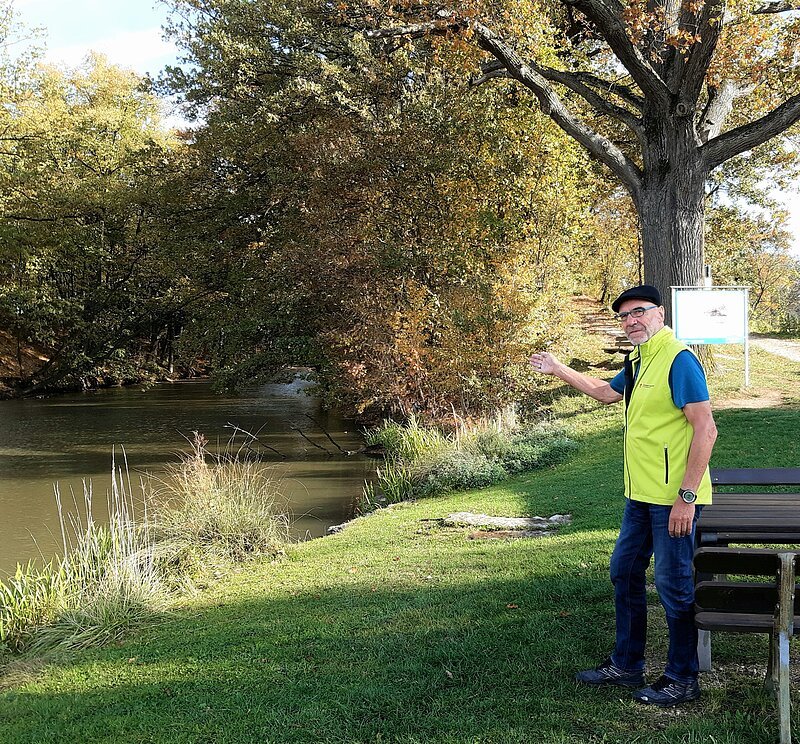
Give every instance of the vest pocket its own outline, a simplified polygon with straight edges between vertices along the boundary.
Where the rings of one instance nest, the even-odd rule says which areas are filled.
[[[665,485],[669,485],[669,456],[668,447],[665,443],[664,448],[664,481]]]

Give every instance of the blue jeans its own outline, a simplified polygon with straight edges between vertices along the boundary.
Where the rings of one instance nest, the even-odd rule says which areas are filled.
[[[669,649],[665,675],[678,682],[685,683],[695,680],[698,674],[697,631],[694,622],[694,585],[692,569],[695,526],[701,507],[696,507],[691,535],[675,539],[669,536],[668,525],[671,506],[654,505],[627,499],[620,531],[611,560],[611,577],[615,592],[616,624],[616,646],[611,658],[616,667],[632,672],[644,670],[647,620],[645,573],[651,558],[655,554],[655,585],[665,611],[669,634]]]

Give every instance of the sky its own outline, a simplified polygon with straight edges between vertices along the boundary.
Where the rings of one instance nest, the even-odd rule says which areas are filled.
[[[162,27],[168,15],[166,4],[157,0],[15,0],[15,6],[22,22],[28,26],[38,26],[46,28],[47,61],[74,66],[79,64],[90,50],[102,52],[115,64],[155,76],[167,64],[175,62],[177,51],[171,42],[163,39]],[[800,193],[782,195],[790,211],[790,229],[794,237],[793,253],[800,258]]]
[[[28,27],[45,27],[46,60],[55,63],[62,63],[72,66],[79,64],[90,50],[106,54],[112,63],[144,73],[157,74],[165,65],[175,61],[177,50],[171,42],[163,39],[162,27],[168,15],[166,6],[157,0],[15,0],[14,5],[21,21]]]

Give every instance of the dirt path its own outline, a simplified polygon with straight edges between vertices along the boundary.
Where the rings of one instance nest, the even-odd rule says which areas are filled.
[[[796,340],[783,339],[764,337],[755,335],[750,337],[750,343],[761,348],[770,353],[781,356],[796,362],[800,362],[800,341]]]

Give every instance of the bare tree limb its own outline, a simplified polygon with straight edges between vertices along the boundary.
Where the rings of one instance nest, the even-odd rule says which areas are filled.
[[[604,79],[593,73],[582,71],[572,73],[577,79],[586,84],[604,91],[611,95],[617,96],[640,111],[644,108],[644,99],[626,85],[617,82]]]
[[[646,97],[667,104],[670,99],[670,92],[663,79],[631,39],[622,17],[624,8],[620,0],[561,0],[564,5],[573,7],[580,11],[596,25],[616,56],[627,70]]]
[[[599,135],[569,111],[546,78],[533,67],[522,60],[515,50],[498,37],[494,32],[481,24],[475,23],[473,27],[476,33],[479,46],[490,53],[503,63],[510,76],[516,79],[532,91],[539,101],[542,111],[553,119],[556,124],[582,145],[599,160],[609,167],[620,180],[635,200],[638,196],[641,186],[641,171],[636,164],[608,139]]]
[[[629,110],[613,103],[582,82],[579,76],[569,72],[560,71],[550,68],[542,68],[531,63],[531,67],[549,81],[559,83],[578,94],[598,112],[612,117],[623,123],[634,132],[637,136],[641,134],[641,123],[639,118]]]
[[[600,94],[584,82],[585,77],[578,73],[557,70],[553,68],[542,67],[532,62],[528,62],[529,67],[549,81],[563,85],[579,95],[596,110],[600,113],[613,117],[627,126],[638,136],[641,131],[640,120],[635,114],[623,107],[615,104]],[[471,84],[478,85],[495,78],[507,78],[511,76],[503,62],[496,59],[482,66],[483,76],[471,80]],[[590,82],[594,83],[601,79],[594,77]]]
[[[335,442],[329,433],[318,421],[308,414],[305,414],[306,418],[312,421],[324,433],[326,437],[338,450],[344,454],[348,454],[348,452]]]
[[[700,37],[699,41],[692,46],[688,54],[688,59],[681,74],[680,89],[686,92],[686,103],[690,103],[693,109],[702,90],[707,72],[718,43],[723,28],[723,16],[725,9],[725,0],[706,0],[698,19],[696,33]]]
[[[478,77],[472,77],[469,82],[470,86],[476,87],[494,79],[506,79],[510,77],[508,71],[501,67],[500,68],[489,71]]]
[[[707,104],[697,125],[697,129],[701,142],[705,143],[719,135],[726,120],[732,110],[735,99],[752,92],[754,85],[742,86],[731,81],[724,81],[721,85],[714,87],[709,87],[709,95]]]
[[[800,119],[800,94],[797,94],[764,116],[754,121],[736,128],[708,141],[701,149],[704,160],[709,170],[714,168],[729,159],[758,146],[786,130]]]
[[[382,39],[403,36],[415,38],[421,36],[429,34],[439,34],[456,30],[463,27],[462,22],[454,21],[437,20],[435,21],[424,22],[402,26],[368,30],[364,32],[367,39]]]
[[[329,456],[333,454],[322,446],[316,443],[312,440],[306,435],[298,427],[292,426],[290,428],[295,431],[304,439],[309,443],[316,448],[321,450]]]

